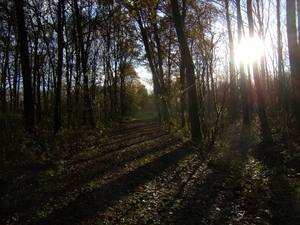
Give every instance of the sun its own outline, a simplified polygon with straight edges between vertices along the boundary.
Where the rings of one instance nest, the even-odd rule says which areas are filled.
[[[265,48],[265,46],[262,41],[258,38],[246,38],[248,39],[244,39],[235,49],[235,57],[236,61],[245,63],[246,64],[251,64],[260,59],[260,57],[264,54]]]

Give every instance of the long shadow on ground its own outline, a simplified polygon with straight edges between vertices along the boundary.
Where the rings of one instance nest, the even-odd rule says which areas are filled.
[[[100,146],[95,146],[95,150],[88,152],[65,163],[62,170],[52,166],[35,167],[27,171],[20,172],[21,176],[13,179],[5,183],[6,187],[1,189],[1,221],[8,224],[92,224],[93,218],[100,214],[124,196],[135,191],[140,186],[154,179],[184,157],[192,153],[196,149],[188,148],[189,143],[184,144],[176,138],[166,134],[157,123],[150,124],[139,121],[132,124],[128,124],[119,131],[112,132],[110,139]]]
[[[36,170],[24,171],[23,175],[5,183],[6,188],[1,188],[1,223],[6,224],[65,224],[159,224],[172,224],[176,225],[193,224],[295,224],[298,218],[296,206],[291,199],[295,198],[290,189],[285,177],[277,177],[272,166],[267,169],[270,171],[268,187],[272,192],[270,198],[263,202],[258,201],[265,198],[253,184],[253,180],[243,177],[246,173],[245,168],[249,159],[247,155],[242,155],[240,161],[234,159],[237,150],[244,151],[250,148],[252,140],[248,139],[248,135],[243,139],[235,138],[227,153],[220,148],[216,153],[222,156],[214,160],[210,157],[216,154],[207,151],[194,143],[181,141],[163,130],[159,124],[142,121],[136,121],[132,123],[123,124],[120,130],[112,131],[108,139],[94,148],[82,153],[67,161],[62,165],[62,169],[45,166],[36,168]],[[241,164],[237,167],[232,166],[236,162]]]
[[[82,194],[76,198],[76,200],[63,208],[52,213],[46,218],[40,220],[35,224],[78,224],[78,221],[84,221],[89,220],[95,216],[95,215],[105,211],[109,207],[113,205],[117,200],[123,196],[133,192],[140,186],[152,180],[181,159],[187,155],[192,153],[194,150],[188,147],[189,144],[187,143],[159,157],[154,160],[139,167],[135,170],[123,175],[103,186]]]

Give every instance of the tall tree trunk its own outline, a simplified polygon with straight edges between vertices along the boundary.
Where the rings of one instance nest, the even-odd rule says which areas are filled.
[[[257,9],[256,14],[258,22],[258,26],[259,32],[258,30],[259,37],[263,42],[264,40],[264,36],[263,19],[263,3],[262,1],[260,5],[260,0],[256,0],[256,7]],[[265,94],[267,89],[267,80],[266,76],[265,63],[264,56],[261,56],[260,61],[260,67],[261,65],[260,74],[260,79],[262,84],[262,88],[265,96]],[[261,5],[261,9],[260,11],[260,7]]]
[[[4,64],[3,64],[1,69],[2,71],[2,77],[1,81],[2,87],[0,88],[2,88],[0,93],[1,95],[2,110],[5,112],[6,110],[6,90],[7,78],[8,64],[9,60],[9,56],[8,45],[6,51],[4,54]]]
[[[282,106],[283,104],[284,83],[284,70],[283,61],[282,44],[281,25],[281,20],[280,16],[281,12],[281,0],[277,0],[277,8],[276,6],[277,12],[277,45],[278,63],[278,78],[279,98],[278,96],[279,105]]]
[[[88,122],[91,127],[95,126],[95,122],[94,121],[92,105],[90,100],[89,91],[87,68],[87,57],[84,44],[83,37],[81,18],[78,5],[77,0],[74,0],[73,3],[74,3],[76,19],[76,26],[78,34],[79,43],[81,56],[81,64],[82,68],[83,80],[84,86],[83,84],[84,96],[84,101],[85,107],[87,111]]]
[[[147,33],[143,25],[142,20],[140,15],[138,15],[137,22],[138,22],[142,37],[142,38],[144,45],[150,69],[151,69],[153,82],[154,96],[155,105],[157,110],[159,119],[163,121],[164,121],[164,119],[162,111],[163,111],[162,107],[160,103],[160,99],[164,105],[165,98],[163,96],[162,88],[161,88],[157,72],[154,65],[150,48],[148,37]]]
[[[257,101],[258,113],[261,123],[263,142],[268,143],[268,142],[272,142],[272,136],[271,131],[266,113],[265,106],[265,101],[264,94],[260,81],[258,66],[257,62],[253,62],[253,73],[256,91]],[[249,26],[249,30],[250,38],[254,38],[254,26],[252,12],[252,0],[247,0],[247,13]]]
[[[61,89],[62,77],[63,57],[63,26],[62,21],[64,10],[64,0],[59,0],[58,5],[58,22],[57,26],[58,31],[57,35],[58,45],[58,52],[57,73],[57,79],[55,91],[54,96],[55,94],[54,114],[54,134],[58,133],[61,127]]]
[[[20,54],[22,70],[23,79],[24,99],[24,113],[25,127],[27,131],[31,135],[35,133],[34,112],[34,104],[32,91],[31,72],[29,58],[27,32],[25,24],[25,18],[23,6],[24,5],[23,0],[14,0],[16,10],[16,14],[18,31],[18,40],[20,48]]]
[[[186,69],[185,64],[183,60],[183,55],[181,51],[181,55],[180,72],[180,86],[181,92],[180,99],[180,103],[181,115],[180,113],[181,119],[181,128],[184,128],[186,125],[186,112],[187,108],[186,99],[186,94],[184,90],[186,89]],[[186,9],[187,11],[186,5],[186,1],[184,0],[182,2],[182,9],[181,20],[182,24],[185,24],[186,14]]]
[[[119,74],[118,67],[120,60],[120,40],[121,42],[120,33],[120,26],[115,24],[114,25],[114,39],[113,43],[114,51],[113,49],[114,55],[114,96],[114,112],[115,116],[120,116],[120,108],[118,96],[119,86]]]
[[[242,102],[243,120],[243,125],[245,126],[250,125],[249,107],[248,103],[248,99],[246,87],[246,79],[244,65],[242,61],[239,63],[240,75],[241,95]],[[238,40],[239,44],[241,43],[242,39],[242,30],[243,24],[241,12],[240,0],[237,0],[237,13],[238,33]]]
[[[231,116],[231,117],[233,120],[237,119],[237,99],[236,92],[237,88],[236,81],[235,75],[236,77],[235,70],[234,51],[233,37],[232,34],[230,19],[229,6],[229,0],[225,0],[226,17],[228,34],[229,43],[229,47],[230,57],[229,61],[230,81],[229,105],[229,109]]]
[[[115,55],[114,60],[114,91],[114,114],[117,115],[118,115],[119,111],[118,94],[118,79],[119,81],[118,74],[118,52],[119,54],[118,46],[114,46],[115,49],[114,50]],[[116,45],[116,41],[114,41],[114,45]]]
[[[50,47],[50,43],[48,40],[47,34],[40,17],[37,17],[37,19],[38,27],[41,29],[44,40],[45,46],[46,44],[46,49],[47,55],[49,59],[48,65],[49,69],[47,72],[43,72],[43,77],[42,75],[43,81],[43,89],[44,107],[44,111],[46,111],[50,116],[49,106],[49,102],[51,99],[51,81],[50,71],[52,71],[53,75],[54,78],[56,74],[55,73],[56,69],[55,65],[53,61],[52,50]],[[48,74],[48,76],[45,76],[45,74]],[[46,80],[47,78],[47,82]]]
[[[167,123],[169,123],[170,116],[169,115],[169,111],[167,105],[166,96],[165,92],[166,93],[164,82],[163,63],[161,47],[161,43],[160,38],[158,32],[158,27],[156,22],[154,23],[153,24],[154,32],[154,36],[155,38],[157,51],[158,59],[158,71],[157,76],[158,74],[158,80],[160,81],[160,85],[162,94],[162,100],[161,98],[162,104],[162,110],[164,121]]]
[[[125,115],[125,101],[124,97],[125,93],[125,70],[126,62],[125,62],[120,65],[120,102],[121,116],[124,117]]]
[[[81,68],[80,64],[81,60],[79,47],[78,44],[78,40],[75,34],[74,48],[75,54],[75,62],[76,60],[75,67],[76,74],[75,81],[74,99],[75,101],[75,115],[77,118],[78,120],[80,117],[80,106],[81,82],[82,78],[81,77]],[[74,32],[76,32],[75,30]]]
[[[37,122],[40,123],[42,118],[42,114],[41,97],[41,75],[40,71],[38,71],[37,76],[37,88],[36,92],[37,114]]]
[[[105,59],[105,76],[106,74],[105,82],[106,80],[105,84],[108,91],[109,96],[109,100],[105,98],[108,104],[108,102],[110,103],[109,105],[110,107],[109,112],[110,116],[113,114],[114,110],[113,94],[112,83],[113,85],[112,79],[113,81],[112,75],[111,60],[110,43],[111,45],[110,29],[109,30],[107,34],[106,46]]]
[[[172,10],[173,14],[173,18],[180,46],[180,50],[183,56],[183,60],[186,67],[186,71],[187,85],[189,101],[189,119],[191,127],[191,135],[193,139],[202,139],[198,110],[198,106],[196,89],[195,76],[194,65],[187,41],[184,31],[180,13],[179,9],[178,0],[171,0]]]
[[[4,35],[2,40],[4,43],[3,50],[3,59],[4,63],[2,63],[1,67],[1,71],[2,73],[0,77],[1,77],[1,83],[0,92],[2,107],[3,112],[7,111],[6,110],[6,101],[7,103],[6,96],[7,98],[6,90],[7,80],[10,84],[10,75],[9,77],[10,71],[9,66],[10,62],[9,61],[10,57],[11,39],[11,34],[12,24],[10,23],[8,23],[6,28],[7,34]],[[3,7],[5,12],[4,12],[7,16],[7,20],[11,19],[10,18],[10,13],[7,4],[5,5],[4,3]]]
[[[299,47],[297,41],[297,36],[296,15],[296,11],[295,0],[286,0],[286,4],[287,26],[287,32],[288,46],[290,66],[291,74],[291,78],[293,98],[294,107],[296,120],[296,127],[297,131],[300,131],[300,54]]]
[[[298,45],[300,45],[300,26],[299,28],[300,24],[300,0],[296,0],[297,8],[296,6],[297,10],[296,8],[297,12],[297,21],[298,33],[297,31],[298,37]]]
[[[16,109],[18,108],[18,102],[19,104],[18,98],[19,94],[18,93],[19,80],[18,77],[20,76],[19,73],[19,66],[18,59],[19,51],[17,47],[16,50],[14,57],[14,69],[13,86],[13,108]]]
[[[73,52],[69,52],[68,47],[66,47],[66,73],[67,91],[66,89],[67,95],[67,122],[68,128],[71,124],[72,118],[73,109],[72,111],[72,86],[73,68],[73,58],[74,60]],[[69,41],[67,40],[66,40],[67,42]]]
[[[185,113],[186,115],[186,95],[184,91],[186,87],[185,82],[186,77],[185,74],[186,71],[184,61],[183,63],[183,59],[181,59],[180,72],[180,83],[181,93],[180,98],[181,116],[181,128],[184,128],[186,124]],[[183,55],[180,57],[183,58]]]

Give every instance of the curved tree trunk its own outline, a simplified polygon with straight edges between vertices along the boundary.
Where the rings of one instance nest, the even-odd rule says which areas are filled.
[[[157,72],[157,71],[153,62],[147,34],[146,30],[144,28],[140,15],[138,15],[138,19],[137,20],[139,27],[141,31],[142,38],[144,45],[146,53],[146,54],[152,74],[154,90],[154,95],[156,108],[159,114],[159,118],[163,121],[168,123],[169,121],[169,114],[168,112],[166,100],[159,79]]]

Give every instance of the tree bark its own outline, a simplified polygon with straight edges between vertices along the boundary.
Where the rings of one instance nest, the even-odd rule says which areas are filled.
[[[20,48],[20,53],[22,72],[23,79],[24,101],[24,114],[25,128],[30,135],[35,134],[34,111],[34,104],[32,90],[31,71],[30,67],[28,47],[27,32],[25,24],[25,18],[23,6],[24,5],[23,0],[14,0],[15,5],[17,22],[18,32],[18,40]]]
[[[300,45],[300,27],[299,29],[300,23],[300,0],[296,0],[296,4],[297,16],[297,21],[298,33],[297,31],[298,39],[298,45]]]
[[[18,77],[20,76],[19,73],[19,67],[18,58],[19,52],[17,48],[14,56],[14,69],[13,86],[13,109],[17,109],[18,107],[18,101],[19,103],[18,98],[19,95],[18,90],[19,82]]]
[[[231,119],[233,120],[237,119],[237,103],[236,92],[237,88],[236,81],[235,75],[236,77],[235,70],[234,51],[233,37],[232,34],[230,19],[229,8],[229,0],[225,0],[226,18],[228,34],[229,43],[229,47],[230,57],[229,61],[230,81],[229,105],[229,110],[231,115]]]
[[[241,94],[242,103],[243,119],[243,125],[245,126],[250,125],[249,107],[248,103],[248,99],[246,87],[246,79],[243,61],[239,63],[240,75]],[[242,39],[242,28],[243,24],[241,12],[240,0],[237,0],[237,14],[238,32],[238,42],[241,43]]]
[[[296,5],[295,0],[286,0],[286,4],[287,26],[287,30],[288,48],[290,65],[291,75],[291,79],[293,98],[293,103],[295,112],[296,122],[296,129],[299,133],[300,129],[300,55],[299,46],[297,42],[297,37],[296,14]]]
[[[261,123],[262,134],[263,142],[268,143],[268,142],[272,142],[272,136],[271,131],[266,113],[265,106],[265,101],[264,94],[260,81],[258,66],[257,62],[253,62],[253,73],[256,91],[257,101],[258,113]],[[247,0],[247,13],[249,26],[249,30],[250,38],[254,38],[254,26],[252,12],[252,0]]]
[[[164,120],[167,123],[169,123],[170,118],[168,109],[166,101],[166,92],[164,83],[163,64],[162,54],[161,47],[161,43],[160,38],[158,34],[158,27],[156,22],[152,24],[154,29],[154,35],[156,43],[157,52],[158,60],[158,80],[160,81],[160,85],[162,97],[164,99],[160,100],[162,101],[162,112]]]
[[[74,0],[73,3],[74,3],[76,19],[76,26],[78,34],[79,43],[81,56],[81,64],[82,68],[83,80],[84,86],[83,84],[84,96],[84,102],[86,110],[87,110],[88,124],[93,127],[95,124],[93,114],[92,106],[89,94],[89,90],[87,68],[87,60],[86,53],[84,45],[82,28],[81,21],[81,16],[80,14],[78,5],[77,0]]]
[[[9,57],[9,47],[8,43],[6,43],[7,47],[6,46],[6,50],[4,54],[4,63],[1,67],[2,73],[1,86],[2,86],[0,90],[2,106],[3,111],[5,112],[6,110],[6,87],[7,81],[9,78],[7,80],[7,74],[9,67],[8,69]]]
[[[193,139],[202,139],[198,110],[198,106],[196,89],[195,76],[194,65],[192,57],[189,48],[182,24],[181,15],[179,9],[178,0],[171,0],[172,11],[173,13],[173,18],[178,39],[180,46],[180,51],[182,52],[184,64],[185,64],[186,68],[187,87],[189,100],[189,118],[191,129],[191,135]]]
[[[121,116],[124,117],[125,115],[125,98],[124,100],[125,94],[125,73],[126,69],[125,69],[127,65],[126,62],[125,62],[120,65],[120,102]]]
[[[277,0],[277,7],[276,5],[277,13],[277,45],[278,63],[278,81],[279,95],[278,99],[279,105],[283,106],[283,102],[284,84],[284,76],[283,78],[284,72],[283,60],[282,45],[281,24],[281,20],[280,16],[281,12],[280,7],[281,9],[281,0]]]
[[[57,79],[55,91],[55,95],[54,114],[54,134],[58,133],[61,127],[61,93],[62,77],[63,57],[63,27],[62,20],[63,16],[62,15],[64,12],[64,0],[59,0],[58,5],[58,22],[57,26],[58,31],[57,35],[58,45],[58,51],[57,72]]]
[[[186,89],[185,80],[186,79],[185,72],[186,72],[185,65],[183,61],[184,60],[181,60],[180,71],[180,83],[181,89],[180,102],[181,114],[180,112],[181,120],[181,128],[184,128],[186,124],[185,113],[186,115],[186,94],[184,93],[185,87]],[[184,56],[180,57],[183,58],[183,57]]]
[[[139,27],[141,31],[142,38],[144,45],[150,69],[151,69],[153,82],[154,95],[156,108],[158,112],[160,121],[161,120],[167,122],[166,119],[170,119],[168,118],[164,118],[164,108],[167,108],[166,101],[164,97],[162,89],[159,80],[157,72],[154,65],[151,52],[147,33],[143,25],[142,20],[140,15],[138,15],[137,21],[139,25]]]

